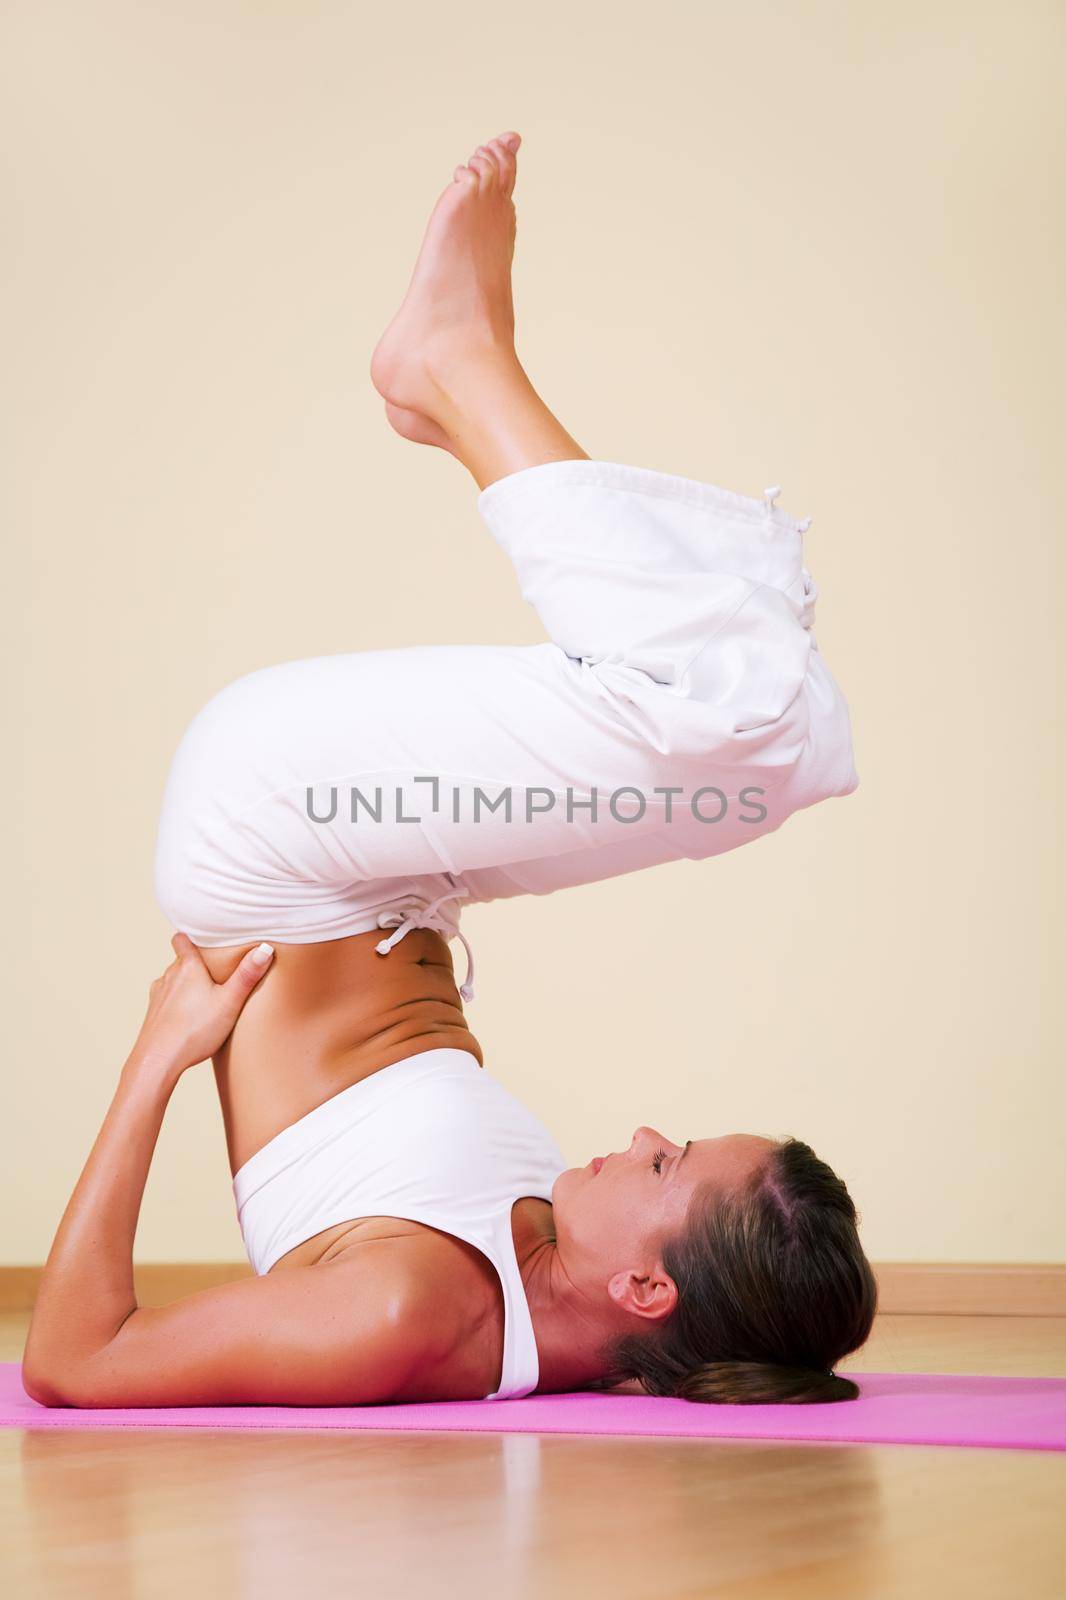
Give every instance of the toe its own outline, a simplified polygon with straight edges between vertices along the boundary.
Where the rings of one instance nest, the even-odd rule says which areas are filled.
[[[514,154],[504,143],[502,139],[491,140],[488,148],[492,151],[496,160],[499,174],[499,182],[502,193],[506,196],[510,195],[514,186],[516,174],[516,162]]]
[[[468,165],[478,174],[482,191],[495,186],[498,182],[499,176],[496,159],[491,153],[487,146],[481,146],[468,161]]]

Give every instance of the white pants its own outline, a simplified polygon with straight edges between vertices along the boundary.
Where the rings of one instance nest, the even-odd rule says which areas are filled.
[[[495,482],[479,494],[478,511],[510,560],[551,641],[531,646],[430,646],[368,651],[286,663],[242,677],[213,698],[188,727],[166,786],[157,846],[156,895],[170,921],[203,947],[258,941],[311,943],[391,926],[381,953],[419,924],[464,939],[469,963],[464,997],[472,995],[469,945],[458,928],[459,905],[586,883],[676,859],[704,860],[777,828],[793,811],[856,788],[848,711],[811,633],[816,589],[803,563],[802,524],[777,510],[773,489],[762,502],[689,479],[609,462],[574,460],[527,468]]]

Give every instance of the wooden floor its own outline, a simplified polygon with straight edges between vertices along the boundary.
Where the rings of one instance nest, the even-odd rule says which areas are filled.
[[[0,1430],[0,1584],[10,1596],[127,1600],[326,1600],[326,1596],[461,1597],[465,1600],[660,1600],[702,1595],[734,1600],[852,1600],[960,1596],[973,1600],[1059,1600],[1066,1595],[1066,1455],[1012,1451],[557,1436],[30,1431]],[[854,1369],[1066,1376],[1066,1318],[884,1317]],[[0,1316],[0,1359],[18,1359],[26,1317]]]

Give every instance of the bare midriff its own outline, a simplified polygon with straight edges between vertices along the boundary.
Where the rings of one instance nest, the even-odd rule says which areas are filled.
[[[334,941],[301,945],[274,944],[275,958],[268,973],[246,1005],[228,1042],[214,1060],[231,1170],[235,1172],[275,1136],[334,1095],[391,1064],[429,1049],[450,1048],[468,1051],[483,1066],[483,1053],[465,1018],[447,942],[433,929],[412,928],[385,956],[374,950],[382,935],[378,929]],[[215,981],[226,979],[250,945],[201,950]]]
[[[275,959],[214,1062],[231,1171],[235,1171],[286,1128],[361,1079],[425,1050],[467,1050],[482,1067],[482,1049],[467,1025],[447,942],[431,928],[413,928],[384,956],[375,951],[381,929],[319,944],[274,944]],[[487,1393],[498,1377],[504,1325],[503,1298],[496,1270],[478,1249],[423,1224],[389,1216],[359,1216],[323,1229],[274,1262],[271,1273],[362,1257],[362,1246],[399,1253],[421,1283],[439,1285],[439,1316],[457,1327],[455,1350],[443,1360],[439,1392],[474,1397]],[[200,951],[216,982],[227,977],[250,945]],[[528,1227],[548,1208],[537,1199],[514,1206]]]
[[[384,957],[376,952],[380,929],[330,942],[302,945],[275,944],[275,960],[245,1007],[227,1044],[214,1061],[231,1167],[234,1172],[281,1131],[341,1091],[396,1062],[431,1049],[449,1048],[467,1051],[483,1066],[482,1048],[466,1023],[448,943],[434,930],[413,928]],[[480,1251],[464,1241],[417,1222],[385,1216],[362,1216],[336,1224],[301,1242],[272,1265],[271,1272],[362,1258],[364,1247],[398,1256],[421,1286],[434,1285],[436,1318],[440,1329],[453,1328],[455,1341],[432,1374],[419,1376],[417,1389],[396,1398],[421,1398],[433,1391],[474,1399],[492,1390],[499,1377],[504,1325],[503,1297],[496,1269]],[[550,1204],[532,1197],[520,1199],[511,1210],[516,1237],[537,1236],[549,1226]],[[250,945],[200,951],[216,982],[227,978]]]

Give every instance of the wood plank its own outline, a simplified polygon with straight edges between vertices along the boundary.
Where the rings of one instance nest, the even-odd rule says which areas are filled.
[[[883,1263],[876,1266],[882,1311],[892,1314],[1066,1316],[1066,1264]],[[248,1263],[139,1263],[134,1270],[139,1302],[146,1305],[161,1304],[198,1290],[252,1274]],[[41,1266],[0,1266],[0,1310],[18,1310],[32,1307]]]
[[[129,1596],[248,1595],[264,1600],[352,1594],[458,1600],[486,1590],[497,1600],[582,1600],[605,1594],[616,1600],[854,1600],[861,1595],[903,1600],[957,1593],[967,1600],[1052,1600],[1064,1593],[1066,1457],[1049,1452],[680,1439],[409,1433],[41,1429],[0,1431],[0,1511],[9,1594],[31,1600],[109,1600]]]
[[[1066,1264],[1041,1264],[882,1263],[876,1266],[881,1309],[890,1314],[917,1314],[1011,1316],[1066,1316]]]
[[[840,1369],[852,1373],[875,1372],[933,1372],[964,1375],[1066,1377],[1066,1317],[914,1315],[880,1313],[867,1344],[840,1363]],[[0,1361],[20,1361],[31,1316],[29,1309],[0,1312]]]
[[[137,1263],[134,1270],[135,1284],[138,1302],[145,1305],[159,1305],[206,1288],[251,1275],[251,1268],[247,1262],[202,1263]],[[32,1308],[42,1270],[41,1266],[0,1266],[0,1312]]]

